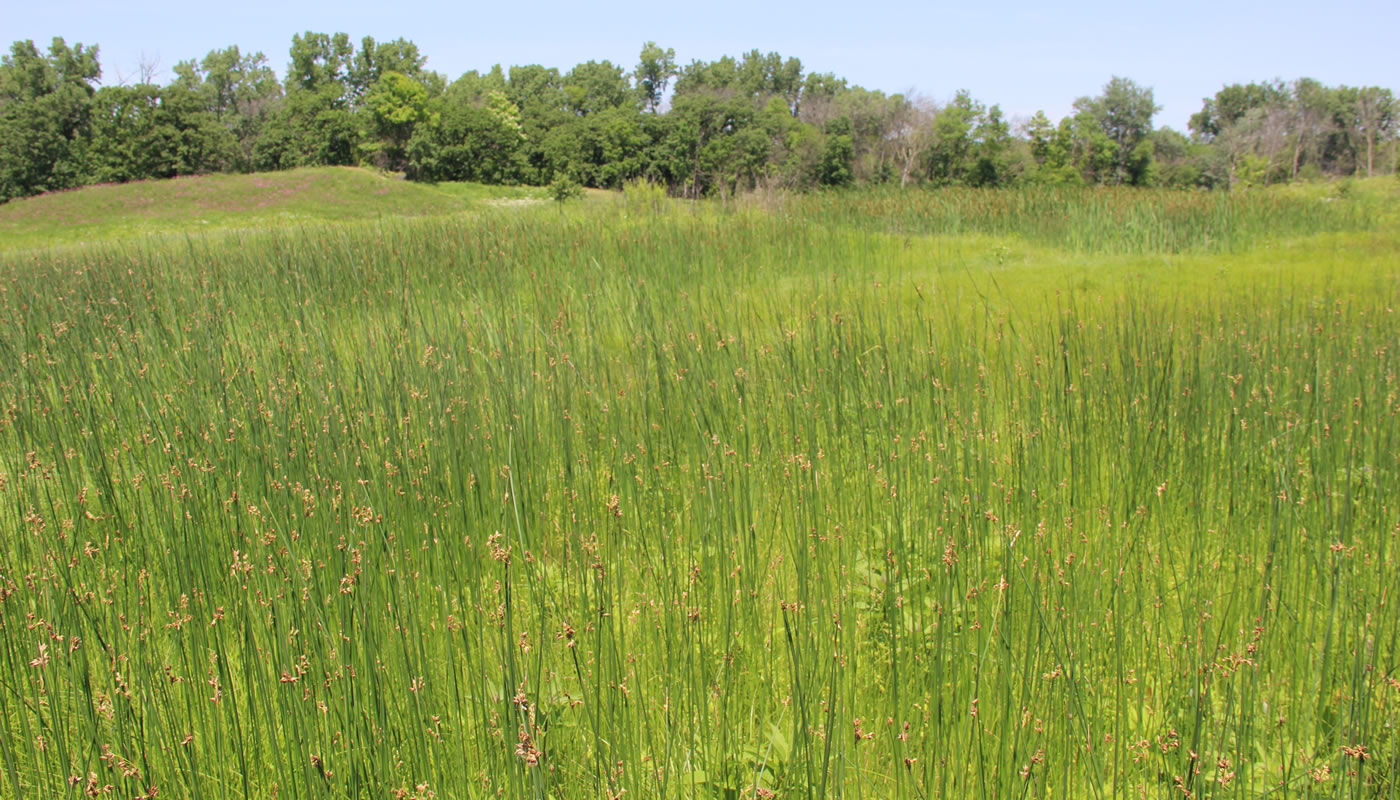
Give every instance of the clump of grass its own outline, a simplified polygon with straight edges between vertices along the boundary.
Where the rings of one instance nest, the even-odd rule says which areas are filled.
[[[1023,245],[1014,237],[892,235],[819,197],[777,214],[629,201],[548,209],[108,246],[0,259],[0,575],[0,783],[6,796],[349,797],[825,797],[1394,796],[1397,788],[1400,628],[1397,616],[1397,279],[1383,234],[1311,237],[1261,255],[1129,259],[1107,234],[1095,257]]]

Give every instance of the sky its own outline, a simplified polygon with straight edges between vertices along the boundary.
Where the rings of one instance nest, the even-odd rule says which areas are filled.
[[[1026,118],[1042,108],[1054,121],[1070,112],[1074,98],[1095,94],[1116,74],[1153,89],[1160,110],[1154,124],[1182,129],[1204,99],[1229,83],[1310,76],[1330,85],[1380,85],[1400,92],[1400,3],[1393,0],[1338,0],[1328,3],[1187,0],[1170,4],[1097,1],[1055,5],[1031,0],[1005,0],[1000,4],[809,0],[799,3],[716,0],[704,3],[471,2],[243,1],[224,6],[177,2],[92,2],[0,0],[0,36],[4,44],[30,38],[43,48],[55,36],[100,47],[104,83],[131,82],[143,61],[159,66],[159,83],[169,79],[174,64],[236,43],[244,52],[262,51],[283,75],[292,34],[310,31],[414,40],[431,68],[454,79],[467,70],[536,63],[566,71],[579,62],[608,59],[630,71],[647,39],[675,50],[678,64],[759,50],[800,58],[807,71],[832,72],[854,84],[891,93],[912,91],[941,104],[963,88],[987,105],[999,104],[1011,119]]]

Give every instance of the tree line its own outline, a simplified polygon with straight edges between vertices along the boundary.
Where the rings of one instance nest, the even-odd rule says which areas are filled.
[[[764,187],[802,189],[884,183],[905,186],[1001,186],[1019,183],[1136,185],[1229,189],[1331,175],[1393,173],[1400,158],[1400,109],[1390,88],[1325,86],[1310,78],[1229,85],[1205,100],[1184,133],[1152,125],[1158,109],[1151,88],[1114,76],[1097,95],[1076,99],[1072,113],[1055,123],[1042,112],[1018,124],[963,90],[941,105],[915,95],[866,90],[832,74],[807,72],[799,59],[754,50],[739,56],[679,65],[672,50],[647,41],[631,69],[605,60],[579,64],[565,72],[538,64],[469,72],[454,80],[426,68],[426,59],[413,42],[310,32],[293,36],[285,78],[279,79],[263,53],[244,54],[236,45],[176,65],[171,82],[102,85],[98,49],[55,38],[45,53],[31,41],[16,41],[0,62],[0,200],[91,184],[217,172],[246,172],[328,165],[374,165],[419,180],[545,185],[557,182],[612,189],[638,177],[664,185],[680,196],[724,195]]]

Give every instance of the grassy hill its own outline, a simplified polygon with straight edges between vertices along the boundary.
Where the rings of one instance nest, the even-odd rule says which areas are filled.
[[[457,183],[429,184],[413,183],[365,169],[331,167],[242,175],[224,174],[95,186],[38,196],[0,205],[0,249],[26,249],[55,245],[229,229],[264,228],[369,219],[384,216],[431,216],[457,213],[491,201],[541,198],[541,189]]]

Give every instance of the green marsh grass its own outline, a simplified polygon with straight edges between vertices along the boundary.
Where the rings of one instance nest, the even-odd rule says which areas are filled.
[[[1400,797],[1399,371],[1395,234],[1289,220],[1264,249],[1255,231],[1220,224],[1209,248],[1087,243],[1007,228],[934,236],[843,211],[838,203],[888,203],[880,196],[800,200],[779,214],[618,198],[584,205],[25,254],[0,265],[0,796],[436,798]]]
[[[1047,244],[1078,254],[1172,254],[1195,251],[1243,253],[1274,242],[1320,233],[1372,230],[1388,210],[1392,216],[1397,193],[1391,181],[1369,181],[1352,197],[1342,198],[1320,187],[1231,193],[1101,187],[1081,188],[1028,186],[996,191],[976,189],[904,190],[894,188],[860,193],[857,200],[843,193],[819,193],[792,198],[793,213],[801,217],[898,234],[980,234],[1018,237],[1035,244]]]

